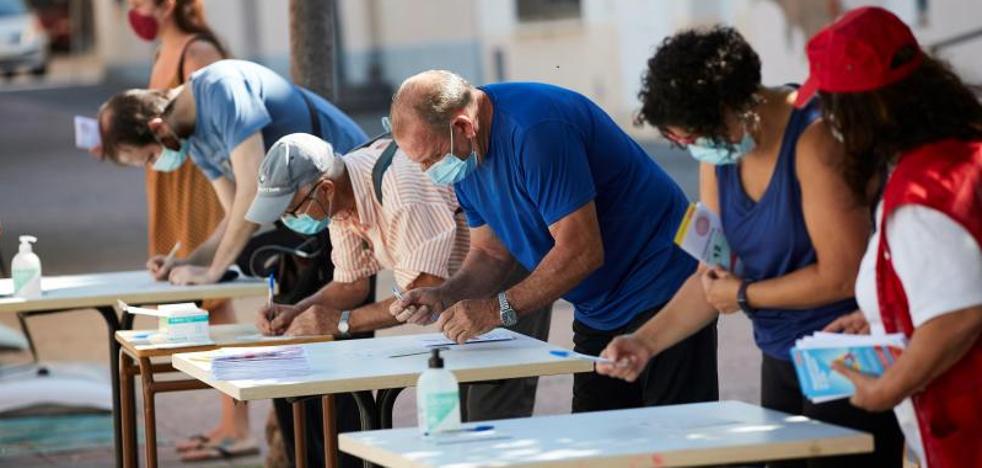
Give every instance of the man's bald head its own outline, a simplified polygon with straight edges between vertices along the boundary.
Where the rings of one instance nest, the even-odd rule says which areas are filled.
[[[444,70],[429,70],[410,77],[403,82],[393,97],[390,113],[393,134],[396,138],[420,124],[422,128],[417,129],[439,134],[447,133],[452,118],[474,101],[474,89],[472,85],[457,74]]]

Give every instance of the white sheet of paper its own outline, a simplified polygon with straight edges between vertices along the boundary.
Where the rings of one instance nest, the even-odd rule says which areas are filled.
[[[503,330],[497,329],[482,335],[472,338],[465,343],[470,344],[492,342],[515,340],[514,336]],[[419,339],[420,344],[427,347],[448,346],[452,346],[457,345],[457,343],[445,337],[424,338]]]
[[[76,147],[85,150],[89,150],[94,147],[101,145],[101,138],[98,123],[96,119],[90,117],[80,116],[74,116],[75,142]]]

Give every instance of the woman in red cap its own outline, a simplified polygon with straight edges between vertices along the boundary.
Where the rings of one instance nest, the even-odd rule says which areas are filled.
[[[904,333],[910,341],[900,358],[878,379],[839,365],[837,369],[857,387],[851,403],[871,411],[894,408],[909,447],[926,467],[982,467],[982,243],[982,103],[947,66],[922,52],[908,27],[886,9],[864,8],[852,11],[810,39],[807,50],[812,73],[802,92],[802,101],[817,90],[821,95],[823,114],[845,146],[848,155],[842,170],[853,192],[871,202],[878,202],[874,215],[876,226],[860,268],[855,291],[862,312],[840,320],[858,325],[867,320],[872,333]]]

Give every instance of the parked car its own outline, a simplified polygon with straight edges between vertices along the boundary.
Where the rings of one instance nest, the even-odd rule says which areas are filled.
[[[20,71],[27,71],[36,75],[44,75],[47,71],[49,58],[48,37],[38,18],[28,6],[24,0],[0,0],[0,72],[9,77]]]

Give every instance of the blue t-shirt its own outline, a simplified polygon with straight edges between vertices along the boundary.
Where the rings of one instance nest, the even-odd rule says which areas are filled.
[[[190,155],[194,162],[211,181],[220,177],[233,178],[229,158],[233,149],[254,133],[261,131],[266,151],[282,136],[298,132],[313,133],[308,106],[300,93],[305,93],[317,111],[321,127],[321,138],[332,144],[336,152],[344,153],[367,140],[367,136],[352,119],[326,100],[293,84],[269,69],[251,62],[239,60],[222,60],[205,67],[192,74],[189,80],[196,107],[197,117],[193,134],[189,137]]]
[[[759,200],[755,202],[746,193],[741,182],[739,164],[717,166],[716,171],[721,220],[726,238],[742,264],[744,278],[756,281],[779,277],[813,264],[818,260],[804,219],[800,186],[795,168],[796,146],[800,136],[821,114],[820,102],[815,98],[804,109],[793,109],[783,135],[777,161],[768,186]],[[749,315],[753,325],[755,341],[759,348],[769,356],[784,360],[791,360],[790,350],[796,339],[822,329],[834,319],[858,308],[852,298],[805,309],[757,309]]]
[[[592,329],[608,331],[624,326],[640,313],[667,302],[695,268],[696,262],[674,245],[673,238],[688,203],[677,184],[599,107],[580,94],[554,86],[534,83],[505,83],[481,87],[493,104],[493,116],[487,153],[475,172],[454,186],[472,228],[487,224],[523,267],[532,271],[555,244],[547,227],[594,200],[604,249],[604,265],[563,296],[575,306],[575,318]]]

